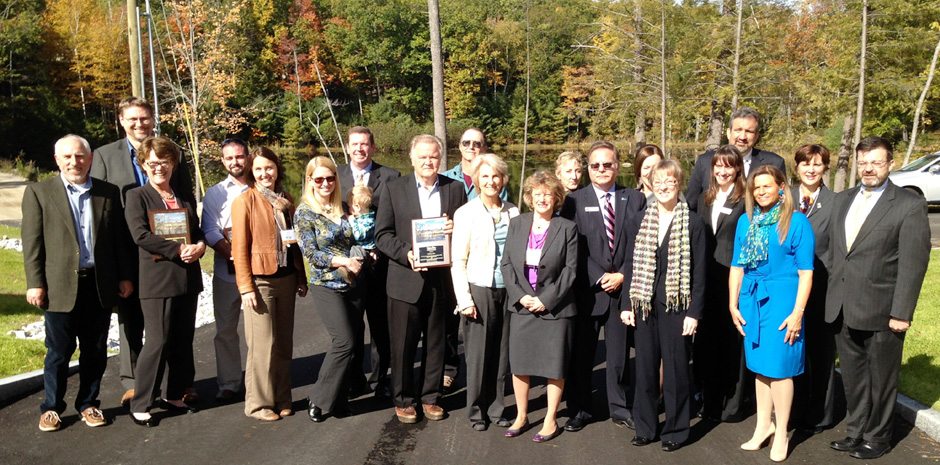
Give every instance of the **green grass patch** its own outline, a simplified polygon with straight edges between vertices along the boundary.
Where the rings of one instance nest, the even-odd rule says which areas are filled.
[[[936,410],[940,410],[940,385],[937,381],[940,377],[940,345],[937,340],[940,333],[940,251],[934,249],[931,253],[929,268],[924,282],[912,325],[906,336],[900,376],[900,391],[905,394]]]
[[[39,320],[43,313],[40,309],[28,304],[25,299],[26,282],[22,254],[12,250],[0,250],[0,276],[4,277],[0,282],[0,378],[42,368],[45,351],[44,343],[40,341],[24,340],[17,339],[8,334],[11,330],[18,329],[24,325]],[[19,236],[19,229],[0,226],[0,235]]]
[[[19,228],[14,227],[0,224],[0,238],[4,237],[15,238],[20,238],[21,236]]]

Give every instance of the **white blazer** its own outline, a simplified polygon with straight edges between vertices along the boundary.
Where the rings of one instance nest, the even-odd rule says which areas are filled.
[[[495,270],[501,266],[496,260],[495,228],[492,217],[481,200],[478,196],[456,210],[454,217],[454,227],[452,236],[451,253],[452,264],[451,271],[454,291],[457,302],[457,309],[464,309],[475,305],[470,294],[470,284],[482,287],[492,287]],[[519,215],[519,209],[510,202],[503,201],[502,214],[512,218]]]

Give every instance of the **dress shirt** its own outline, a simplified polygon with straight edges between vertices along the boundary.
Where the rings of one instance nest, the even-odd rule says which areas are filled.
[[[871,189],[861,186],[853,200],[846,215],[846,238],[847,244],[851,245],[854,241],[856,235],[867,217],[886,189],[887,181],[880,186]],[[865,191],[869,191],[870,195],[866,200],[865,195]]]
[[[93,181],[89,176],[84,184],[78,185],[68,182],[64,177],[60,175],[66,191],[72,213],[73,223],[75,227],[80,254],[79,261],[79,268],[84,269],[93,268],[95,264],[94,257],[92,250],[94,246],[93,227],[93,219],[90,190]]]
[[[731,184],[727,192],[723,192],[719,189],[716,194],[716,196],[712,205],[711,216],[711,225],[713,232],[717,230],[717,225],[719,216],[721,213],[721,209],[723,209],[728,197],[734,192],[734,184]]]
[[[368,165],[363,169],[359,169],[355,168],[351,163],[349,166],[350,170],[354,184],[356,185],[360,176],[362,177],[361,184],[367,186],[369,182],[371,172],[373,169],[373,163],[370,161]]]
[[[142,186],[148,182],[148,178],[146,174],[141,167],[137,161],[137,151],[129,139],[125,139],[128,147],[128,151],[130,155],[131,167],[132,165],[135,175],[136,180],[138,186]]]
[[[607,200],[606,196],[609,192],[611,195],[610,200],[616,213],[616,184],[612,185],[609,190],[603,191],[596,186],[592,184],[592,187],[598,199],[598,204],[600,208],[601,214],[601,223],[603,226],[603,211]]]
[[[441,199],[439,185],[439,180],[435,179],[434,184],[429,188],[424,186],[420,179],[415,175],[416,186],[418,191],[418,195],[422,216],[422,218],[432,218],[441,216]]]
[[[753,159],[753,149],[749,149],[746,153],[742,154],[742,157],[745,177],[747,177],[750,170]]]
[[[226,179],[210,188],[206,193],[203,203],[201,228],[205,236],[208,245],[213,246],[225,237],[224,230],[232,227],[231,208],[235,199],[248,189],[247,185],[239,182],[230,174]],[[214,254],[214,274],[225,282],[235,283],[235,275],[229,271],[227,259],[219,254]]]

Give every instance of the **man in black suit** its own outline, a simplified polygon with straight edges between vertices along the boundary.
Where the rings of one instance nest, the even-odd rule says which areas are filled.
[[[90,175],[118,186],[121,194],[122,206],[127,191],[146,184],[146,175],[136,162],[137,150],[143,140],[154,135],[155,122],[153,116],[153,108],[147,101],[136,97],[128,97],[120,102],[117,109],[120,123],[127,137],[95,149]],[[138,356],[142,346],[144,324],[138,295],[135,291],[131,296],[119,299],[118,306],[120,345],[120,375],[125,391],[121,399],[122,405],[127,405],[134,394],[134,372]],[[176,194],[193,200],[193,185],[185,162],[181,160],[171,179],[171,184]],[[137,289],[136,262],[134,266],[135,276],[133,281]]]
[[[80,345],[80,385],[75,403],[83,422],[92,427],[107,425],[107,421],[99,407],[98,395],[107,360],[106,346],[111,310],[119,296],[126,299],[133,291],[132,250],[122,212],[119,189],[112,184],[88,176],[93,157],[88,141],[75,135],[68,135],[56,141],[54,157],[60,171],[59,176],[26,187],[22,204],[22,227],[24,262],[27,285],[26,301],[44,310],[46,354],[44,369],[45,398],[41,405],[40,431],[55,431],[61,427],[60,415],[64,410],[69,361],[76,348],[76,338]]]
[[[388,379],[389,359],[389,338],[388,331],[387,298],[384,286],[387,274],[388,258],[378,253],[377,259],[363,273],[361,280],[368,285],[370,290],[364,298],[366,316],[368,321],[371,340],[371,373],[368,380],[378,397],[390,397],[391,393]],[[376,148],[373,134],[369,128],[360,126],[349,129],[347,147],[350,157],[348,165],[339,165],[338,170],[343,199],[347,199],[350,192],[355,185],[367,185],[373,192],[373,206],[379,206],[381,187],[387,182],[401,176],[398,171],[375,162],[373,158]],[[356,342],[348,386],[351,395],[357,395],[368,390],[369,387],[362,372],[364,351],[364,334],[360,333]]]
[[[393,401],[398,419],[403,423],[417,422],[416,402],[421,402],[424,415],[428,420],[442,420],[446,414],[440,404],[444,358],[445,313],[454,310],[455,299],[448,267],[428,268],[415,267],[412,238],[412,219],[447,216],[447,234],[453,227],[452,219],[456,210],[467,201],[462,184],[446,177],[438,175],[443,144],[435,136],[419,135],[412,139],[410,146],[410,156],[415,172],[388,182],[382,186],[376,221],[376,241],[378,249],[390,259],[387,282]],[[423,332],[424,337],[421,375],[415,380],[413,367],[418,343]]]
[[[760,138],[761,124],[761,116],[755,109],[748,107],[740,107],[732,113],[727,131],[728,142],[733,145],[741,152],[744,162],[744,173],[745,177],[750,173],[752,169],[762,165],[771,165],[776,167],[786,174],[786,164],[782,157],[774,153],[754,147]],[[711,159],[714,154],[714,150],[708,150],[696,159],[685,195],[687,201],[693,211],[697,209],[699,196],[708,188],[712,176]]]
[[[898,380],[905,334],[910,326],[928,264],[930,251],[930,236],[925,199],[892,183],[888,178],[893,159],[892,144],[881,137],[867,137],[856,146],[856,156],[861,185],[837,194],[831,220],[829,242],[829,283],[826,305],[826,321],[841,327],[836,338],[847,405],[846,438],[829,444],[836,450],[850,452],[852,457],[870,461],[890,451]]]
[[[569,419],[564,428],[568,431],[578,431],[594,418],[591,412],[592,377],[596,348],[601,328],[605,329],[607,403],[611,420],[617,425],[632,428],[633,377],[629,369],[629,349],[632,333],[620,320],[620,312],[630,307],[628,291],[624,287],[632,273],[632,255],[640,217],[645,207],[645,198],[639,191],[616,185],[620,162],[616,147],[608,141],[597,141],[588,151],[588,173],[592,183],[568,195],[562,210],[562,216],[575,221],[579,229],[580,253],[578,280],[579,314],[575,324],[575,341],[569,376],[567,404]]]

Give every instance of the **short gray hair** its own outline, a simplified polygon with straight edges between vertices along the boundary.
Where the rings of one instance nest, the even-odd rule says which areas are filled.
[[[421,134],[412,138],[410,144],[409,153],[409,157],[414,153],[414,149],[418,144],[427,143],[432,143],[437,145],[440,152],[442,156],[444,151],[443,149],[444,145],[441,140],[437,137],[433,135],[427,134]]]
[[[89,142],[84,138],[80,136],[73,134],[68,134],[57,140],[54,146],[54,150],[56,154],[58,154],[61,146],[68,141],[78,141],[81,146],[86,153],[90,155],[92,154],[91,148]]]
[[[486,165],[490,167],[502,178],[504,187],[507,183],[508,185],[509,177],[508,165],[502,158],[495,154],[491,153],[484,153],[475,157],[471,165],[473,172],[472,178],[475,189],[479,192],[479,175],[480,167]]]
[[[741,118],[749,118],[754,119],[757,123],[757,128],[759,132],[762,127],[762,119],[760,113],[755,109],[751,107],[744,106],[740,107],[733,111],[729,120],[729,128],[733,126],[733,120]]]

